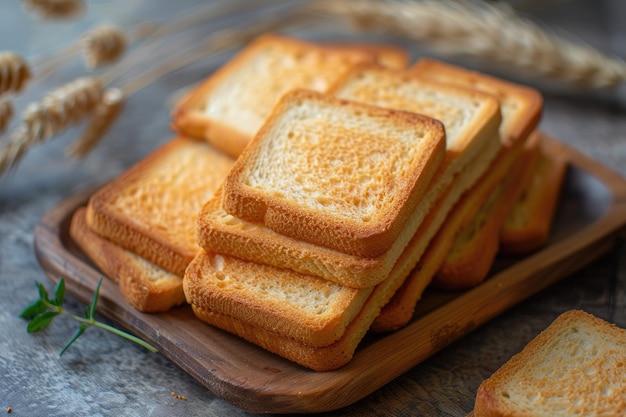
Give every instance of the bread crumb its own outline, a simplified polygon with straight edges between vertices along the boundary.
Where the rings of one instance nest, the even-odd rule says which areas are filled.
[[[180,400],[185,401],[187,400],[186,396],[179,394],[176,393],[172,391],[171,394],[171,396]]]

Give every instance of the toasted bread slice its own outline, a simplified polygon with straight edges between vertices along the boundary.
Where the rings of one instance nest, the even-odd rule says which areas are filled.
[[[408,71],[422,78],[426,78],[431,80],[473,89],[491,94],[499,100],[501,106],[502,120],[500,130],[501,138],[505,147],[507,147],[524,140],[534,131],[541,117],[543,106],[543,99],[541,95],[536,89],[507,81],[482,73],[470,70],[433,59],[424,58],[417,61]]]
[[[324,45],[331,46],[335,48],[344,48],[350,50],[362,50],[373,54],[377,63],[386,68],[398,70],[404,70],[409,66],[410,60],[410,54],[406,49],[393,44],[376,42],[360,41],[340,41],[334,40],[327,43],[321,43]]]
[[[477,394],[474,413],[475,417],[596,416],[622,416],[626,411],[626,379],[624,375],[626,363],[626,331],[583,311],[574,310],[563,313],[547,328],[526,345],[522,351],[514,356],[479,386]]]
[[[429,190],[408,220],[403,231],[386,253],[372,259],[350,255],[318,245],[314,245],[276,233],[267,227],[242,220],[230,215],[223,210],[218,196],[205,205],[199,218],[198,229],[199,244],[205,249],[238,257],[255,262],[262,262],[304,273],[323,277],[349,286],[366,287],[377,284],[385,278],[432,206],[442,191],[453,181],[455,168],[444,173],[440,171]],[[462,106],[467,106],[474,97],[480,97],[484,105],[475,109],[464,128],[453,130],[451,143],[458,143],[466,139],[456,139],[456,134],[472,138],[466,149],[446,150],[447,158],[456,161],[456,170],[467,170],[467,185],[472,184],[486,169],[500,147],[497,133],[499,118],[497,102],[492,97],[468,92],[463,89],[444,89],[439,92],[448,104],[450,112],[443,112],[444,122],[454,123],[458,114],[463,112]],[[410,83],[407,91],[418,90],[422,88],[438,89],[440,85],[436,83],[415,81]],[[436,107],[428,99],[415,95],[417,102],[423,101],[425,110]],[[470,165],[472,158],[465,155],[466,151],[475,156],[476,162]],[[394,79],[399,73],[389,72],[384,74]],[[397,103],[390,94],[389,106]],[[398,88],[405,88],[400,82]]]
[[[176,137],[159,148],[92,195],[87,207],[87,223],[94,232],[135,253],[152,263],[180,277],[199,249],[195,234],[196,220],[200,209],[220,185],[233,164],[233,159],[212,147],[209,143],[182,137]]]
[[[78,245],[103,273],[106,276],[119,284],[120,291],[133,307],[142,312],[150,313],[167,311],[174,307],[186,303],[182,283],[182,277],[175,275],[160,268],[131,252],[103,238],[91,230],[86,223],[86,208],[80,208],[74,213],[70,226],[70,235]]]
[[[348,325],[361,309],[373,289],[353,289],[321,278],[301,275],[285,269],[281,269],[261,264],[255,264],[232,257],[223,256],[212,253],[201,252],[188,267],[184,280],[184,290],[189,303],[198,308],[218,311],[227,315],[238,317],[254,326],[261,327],[271,330],[276,329],[301,343],[314,346],[322,346],[330,344],[341,337]]]
[[[387,251],[400,233],[411,213],[423,197],[445,154],[445,135],[443,125],[438,121],[417,114],[367,105],[304,90],[294,90],[284,96],[254,140],[244,151],[225,180],[222,204],[225,211],[244,220],[261,223],[281,234],[357,256],[375,257]]]
[[[233,332],[278,354],[284,354],[280,341],[287,340],[285,346],[293,346],[292,351],[287,358],[314,369],[339,367],[347,362],[352,356],[357,346],[382,307],[391,297],[419,260],[431,239],[444,221],[450,209],[460,196],[483,171],[482,158],[478,157],[468,165],[465,175],[459,177],[440,197],[393,267],[387,278],[373,288],[355,289],[361,309],[356,309],[356,304],[344,304],[351,309],[345,313],[352,316],[355,310],[359,313],[351,322],[342,319],[340,313],[335,315],[338,319],[329,329],[334,330],[332,335],[326,334],[326,329],[319,333],[320,326],[313,326],[311,330],[296,328],[291,324],[292,319],[279,310],[269,312],[265,309],[255,307],[255,291],[244,282],[251,280],[262,288],[274,288],[278,283],[271,277],[275,274],[282,276],[279,283],[300,288],[310,288],[306,297],[294,299],[288,308],[296,308],[307,314],[317,311],[325,311],[329,293],[312,284],[319,278],[252,262],[239,263],[238,274],[230,274],[226,283],[222,284],[223,275],[208,261],[203,258],[212,256],[201,252],[188,268],[184,280],[184,287],[187,300],[202,319],[217,326]],[[240,323],[232,326],[219,322],[212,322],[210,317],[226,317],[228,323]],[[314,350],[312,354],[310,348],[322,348],[319,340],[323,340],[325,351],[332,357],[326,358],[322,351]],[[253,335],[237,333],[239,329],[254,329]],[[315,320],[308,320],[306,326],[315,325]],[[280,293],[289,293],[288,289],[280,289]],[[343,293],[350,290],[340,286]],[[365,302],[363,294],[370,295]],[[206,318],[204,312],[211,313]],[[295,346],[303,346],[300,351]],[[298,352],[304,354],[300,358]]]
[[[540,145],[540,155],[535,165],[528,184],[515,203],[504,224],[500,233],[500,250],[505,253],[514,253],[518,254],[527,253],[542,248],[547,242],[558,203],[560,193],[567,170],[567,161],[564,157],[560,145],[554,142],[542,141]]]
[[[450,290],[460,290],[472,287],[483,281],[487,275],[494,261],[499,248],[501,228],[517,199],[530,180],[534,165],[539,155],[539,134],[534,134],[528,141],[522,154],[508,174],[492,191],[476,215],[459,230],[448,255],[431,283],[435,288]]]
[[[528,135],[536,126],[540,118],[543,102],[541,95],[534,89],[431,59],[420,59],[409,71],[418,77],[474,89],[492,94],[501,102],[502,122],[500,126],[500,134],[503,145],[489,170],[457,205],[425,256],[420,262],[419,270],[412,274],[390,302],[383,309],[372,327],[378,331],[394,330],[408,323],[425,287],[424,282],[430,282],[452,244],[451,240],[459,228],[468,223],[476,210],[488,197],[487,188],[494,187],[512,167]],[[485,259],[479,262],[483,264],[491,264],[486,252]],[[456,219],[460,215],[465,216],[461,219]]]
[[[181,134],[207,140],[220,149],[236,158],[256,133],[281,97],[290,90],[300,88],[324,92],[331,86],[338,77],[357,63],[374,62],[375,57],[371,52],[360,49],[334,48],[275,34],[267,34],[259,37],[213,74],[177,105],[172,114],[172,127]]]

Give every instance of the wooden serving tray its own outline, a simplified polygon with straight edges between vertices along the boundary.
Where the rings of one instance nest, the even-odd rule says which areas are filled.
[[[499,258],[488,279],[480,285],[463,293],[426,292],[411,323],[402,329],[384,336],[368,336],[362,341],[351,362],[338,370],[327,372],[314,372],[283,359],[243,340],[205,324],[196,319],[188,305],[166,313],[150,314],[140,313],[130,306],[110,279],[103,281],[100,295],[99,312],[156,346],[163,354],[195,378],[216,395],[243,409],[254,412],[288,413],[329,411],[354,403],[418,364],[444,347],[500,313],[594,260],[612,248],[626,224],[626,182],[622,177],[564,144],[563,149],[570,163],[549,245],[545,249],[524,258]],[[85,192],[69,197],[45,214],[35,229],[35,250],[40,263],[49,278],[55,283],[59,277],[65,278],[68,291],[85,303],[89,302],[101,274],[69,237],[69,224],[75,209],[85,204],[90,192]]]

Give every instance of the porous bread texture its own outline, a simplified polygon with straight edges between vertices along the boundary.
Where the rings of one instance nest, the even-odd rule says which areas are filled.
[[[123,296],[133,307],[142,312],[149,313],[169,311],[173,307],[186,303],[182,285],[182,277],[170,273],[158,267],[135,254],[101,237],[90,229],[86,222],[86,209],[82,206],[74,213],[70,226],[70,236],[87,256],[100,270],[107,277],[117,283]]]
[[[407,276],[417,263],[434,235],[446,219],[449,211],[464,191],[470,187],[482,174],[487,168],[489,159],[481,154],[468,163],[463,175],[451,184],[445,193],[440,195],[425,221],[421,223],[386,279],[376,285],[357,315],[348,325],[338,340],[325,346],[314,346],[296,341],[291,334],[286,334],[285,329],[292,331],[290,327],[278,325],[270,329],[262,315],[243,315],[238,307],[231,307],[239,301],[238,292],[248,293],[247,287],[232,287],[233,291],[218,310],[206,304],[195,305],[188,295],[188,300],[199,318],[206,322],[238,335],[292,361],[315,370],[328,370],[335,369],[347,363],[352,357],[359,343],[382,308],[402,284]],[[288,274],[290,281],[311,280],[313,277],[292,272]],[[319,300],[324,300],[324,296],[310,292],[306,299],[308,304],[314,304]],[[494,140],[484,149],[485,153],[495,153],[498,148],[498,141]],[[253,274],[260,264],[248,262],[244,272]],[[204,300],[212,296],[209,292],[205,292]],[[371,291],[371,288],[356,291]],[[239,275],[233,275],[232,279],[237,279]],[[184,283],[189,279],[186,275]]]
[[[626,414],[626,331],[583,311],[572,310],[562,314],[553,323],[530,342],[523,350],[508,361],[479,387],[476,399],[474,413],[476,417],[497,417],[618,416]]]
[[[174,129],[184,134],[207,140],[236,158],[258,131],[280,98],[290,90],[299,88],[325,92],[336,79],[355,64],[375,61],[375,55],[364,49],[333,48],[295,38],[273,34],[266,34],[257,38],[226,64],[208,78],[174,109],[172,117]]]
[[[88,203],[87,216],[88,225],[93,231],[168,271],[182,277],[187,264],[191,261],[199,249],[195,233],[196,220],[202,206],[221,184],[233,164],[233,159],[217,150],[207,143],[183,137],[176,137],[149,155],[92,195]]]
[[[198,242],[205,249],[234,256],[254,262],[266,263],[282,268],[287,268],[305,274],[315,275],[348,286],[360,288],[369,287],[379,283],[388,276],[392,268],[424,220],[425,213],[429,211],[440,197],[442,184],[445,179],[450,186],[453,177],[439,175],[431,184],[428,191],[410,217],[401,233],[388,252],[376,258],[359,257],[297,240],[277,233],[262,225],[244,221],[230,215],[220,208],[221,201],[218,194],[204,206],[198,220]],[[500,148],[498,137],[493,133],[498,127],[489,120],[482,135],[478,135],[471,147],[478,147],[473,160],[468,159],[462,154],[457,157],[463,161],[465,173],[457,184],[464,191],[482,174]]]
[[[281,234],[357,256],[376,257],[387,251],[399,235],[411,213],[422,198],[445,153],[445,131],[440,122],[421,115],[357,103],[306,90],[294,90],[283,97],[266,123],[240,157],[225,180],[222,204],[225,211],[244,220],[260,223]]]
[[[526,253],[539,249],[547,243],[551,227],[558,205],[560,192],[566,175],[568,163],[563,156],[561,146],[553,142],[542,141],[539,150],[539,156],[534,165],[528,184],[516,201],[500,232],[500,248],[502,252],[519,254]]]
[[[260,264],[254,264],[235,258],[201,251],[189,266],[184,277],[184,290],[187,301],[196,308],[215,311],[231,316],[237,317],[253,326],[276,332],[310,346],[321,346],[328,345],[339,339],[351,321],[359,312],[373,289],[352,289],[321,278],[296,274],[291,271]]]
[[[537,89],[506,81],[505,80],[433,59],[424,58],[417,61],[408,71],[417,76],[439,82],[466,87],[491,94],[499,100],[502,116],[502,122],[500,126],[500,134],[504,146],[509,146],[520,140],[525,140],[536,127],[541,117],[543,105],[543,98]]]

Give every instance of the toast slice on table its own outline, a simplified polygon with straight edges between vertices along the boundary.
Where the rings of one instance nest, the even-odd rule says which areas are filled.
[[[626,411],[626,379],[624,375],[626,363],[626,331],[586,312],[574,310],[561,314],[554,322],[527,344],[521,352],[515,355],[480,385],[476,397],[474,415],[480,417],[588,416],[622,416]]]
[[[186,267],[199,250],[195,232],[197,216],[203,204],[213,196],[232,166],[233,159],[212,147],[209,143],[183,137],[176,137],[165,144],[97,191],[90,197],[87,208],[87,223],[94,232],[169,272],[182,277]]]
[[[361,104],[306,90],[295,90],[284,96],[255,138],[243,152],[224,181],[222,205],[225,211],[238,218],[263,224],[281,234],[357,256],[375,257],[387,251],[400,233],[411,213],[422,199],[445,154],[445,129],[439,121],[412,113]]]
[[[361,49],[334,48],[330,46],[324,46],[298,39],[274,34],[268,34],[258,37],[232,59],[209,77],[177,105],[172,114],[172,127],[181,134],[206,140],[236,158],[262,125],[282,95],[293,89],[300,88],[324,92],[346,71],[356,64],[363,62],[374,62],[376,58],[371,52]]]
[[[535,164],[528,184],[516,201],[501,229],[500,236],[500,250],[505,253],[521,254],[531,252],[539,249],[547,243],[554,216],[558,206],[560,192],[566,175],[568,162],[564,157],[561,145],[554,142],[542,141],[539,150],[539,156]]]
[[[500,231],[515,202],[530,180],[536,160],[539,156],[539,134],[534,134],[529,139],[523,153],[505,178],[492,191],[474,217],[458,231],[448,255],[432,281],[433,286],[440,289],[453,290],[460,290],[469,288],[478,284],[483,281],[489,272],[498,252],[500,243]]]
[[[446,158],[457,161],[454,169],[446,170],[445,175],[440,169],[428,192],[408,219],[402,232],[387,252],[377,257],[369,258],[346,254],[340,251],[309,243],[280,234],[262,224],[248,222],[226,212],[221,206],[221,196],[217,195],[203,207],[198,223],[198,241],[202,248],[256,262],[269,263],[277,267],[286,268],[305,274],[315,275],[350,286],[363,288],[375,285],[386,277],[430,209],[453,179],[457,169],[465,172],[459,187],[468,187],[486,170],[491,160],[500,147],[497,131],[500,118],[497,102],[493,97],[457,88],[446,88],[437,83],[420,82],[410,77],[406,78],[400,73],[373,68],[377,73],[381,72],[380,82],[382,86],[388,81],[414,97],[415,103],[423,103],[424,114],[441,117],[444,124],[457,124],[457,128],[447,132],[446,143],[467,143],[466,149],[446,149]],[[423,90],[439,96],[443,102],[439,105],[433,104],[428,93],[422,96],[416,93]],[[388,104],[392,108],[397,102],[390,93]],[[406,84],[393,81],[396,76],[407,80]],[[478,100],[481,105],[473,106],[474,100]],[[465,111],[468,118],[461,119]]]
[[[456,233],[462,226],[468,223],[478,207],[487,199],[489,187],[494,187],[506,174],[514,164],[529,133],[536,127],[541,115],[543,100],[539,92],[533,89],[460,67],[429,59],[420,59],[409,71],[418,77],[474,89],[491,94],[499,100],[502,113],[502,121],[500,128],[502,147],[496,156],[494,161],[485,176],[466,194],[474,196],[465,198],[457,206],[441,232],[421,261],[418,269],[407,280],[388,305],[384,307],[373,326],[378,331],[394,330],[408,323],[425,287],[431,280],[442,263]],[[456,219],[461,214],[464,219]]]
[[[98,235],[89,228],[86,222],[86,208],[79,208],[74,214],[70,226],[70,235],[84,252],[107,277],[118,283],[121,292],[133,307],[142,312],[150,313],[167,311],[174,307],[186,303],[182,285],[182,277],[175,275],[160,268],[131,252]]]

